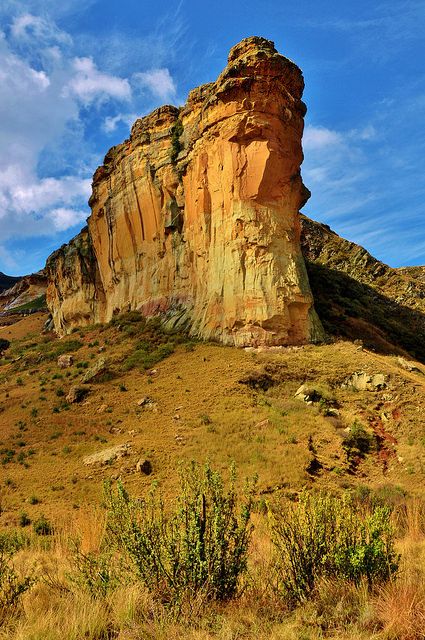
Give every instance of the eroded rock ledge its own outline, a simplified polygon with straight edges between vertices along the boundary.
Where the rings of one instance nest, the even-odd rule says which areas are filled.
[[[321,325],[317,318],[300,247],[299,210],[310,194],[301,181],[300,166],[303,158],[301,144],[305,106],[301,99],[304,85],[300,68],[276,51],[273,42],[253,36],[232,47],[226,68],[216,81],[192,90],[184,107],[164,106],[134,123],[129,140],[109,150],[101,167],[94,173],[88,228],[48,259],[48,301],[57,331],[62,334],[81,324],[108,321],[117,312],[136,308],[148,316],[164,314],[172,324],[187,324],[194,335],[240,346],[264,344],[299,344],[321,337]]]

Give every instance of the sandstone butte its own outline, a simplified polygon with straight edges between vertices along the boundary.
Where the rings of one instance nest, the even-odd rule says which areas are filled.
[[[88,227],[50,256],[47,262],[48,284],[47,299],[57,333],[64,334],[76,326],[109,321],[116,313],[135,309],[148,317],[162,314],[169,326],[188,326],[192,335],[236,346],[300,344],[321,339],[322,327],[316,314],[300,244],[299,210],[310,196],[301,179],[303,118],[307,109],[301,99],[304,86],[302,71],[291,61],[278,53],[270,40],[251,36],[230,49],[227,66],[216,81],[192,90],[184,107],[164,106],[135,122],[129,139],[109,150],[93,178]]]

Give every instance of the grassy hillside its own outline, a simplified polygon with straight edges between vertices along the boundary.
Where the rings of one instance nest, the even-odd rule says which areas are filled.
[[[105,326],[86,328],[60,340],[39,332],[45,317],[36,315],[0,330],[0,336],[12,341],[0,364],[1,536],[17,550],[14,556],[15,569],[38,580],[25,594],[5,633],[7,638],[106,638],[135,639],[140,637],[245,638],[337,638],[396,637],[423,637],[386,634],[396,606],[401,607],[401,593],[415,601],[415,615],[421,615],[418,581],[405,586],[421,573],[424,542],[425,419],[424,415],[425,381],[422,365],[399,360],[396,354],[376,353],[344,339],[320,346],[263,350],[243,350],[192,341],[182,335],[167,335],[132,312]],[[68,580],[75,563],[74,541],[80,537],[86,559],[100,552],[105,520],[103,482],[121,480],[129,493],[137,499],[147,496],[153,481],[159,483],[167,509],[172,508],[178,485],[179,464],[206,460],[226,477],[232,461],[238,469],[237,492],[242,496],[245,479],[258,475],[252,520],[256,527],[249,549],[249,568],[243,597],[224,605],[191,600],[178,618],[138,584],[122,585],[99,597]],[[304,489],[351,496],[365,506],[384,503],[394,507],[399,550],[403,551],[401,580],[379,592],[332,580],[295,609],[275,595],[267,510],[281,501],[290,502]],[[384,384],[370,390],[356,391],[347,383],[355,372],[384,375]],[[124,455],[103,464],[86,464],[88,456],[122,445]],[[74,385],[87,391],[80,402],[72,403],[66,397]],[[99,376],[85,385],[83,378],[97,364],[100,368]],[[58,357],[72,354],[71,367],[59,368]],[[294,395],[304,383],[304,400]],[[141,472],[138,461],[149,464]]]

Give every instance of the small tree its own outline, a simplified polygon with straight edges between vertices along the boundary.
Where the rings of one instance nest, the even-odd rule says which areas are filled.
[[[12,562],[12,552],[9,551],[0,544],[0,627],[6,622],[8,618],[12,616],[19,604],[22,594],[29,589],[33,581],[28,577],[19,578],[15,571]]]
[[[106,500],[108,508],[108,531],[119,550],[125,551],[137,576],[149,590],[158,594],[164,602],[172,604],[180,602],[186,594],[203,591],[209,599],[227,600],[236,595],[242,574],[246,571],[248,547],[252,530],[250,519],[252,507],[252,485],[240,507],[235,492],[235,472],[232,468],[230,489],[225,490],[221,475],[211,469],[208,464],[203,467],[193,463],[181,471],[180,480],[181,490],[174,510],[170,514],[165,511],[163,499],[154,485],[144,501],[131,499],[120,482],[115,489],[106,484]]]
[[[358,584],[362,579],[366,579],[369,585],[386,581],[397,569],[399,559],[394,549],[394,535],[390,522],[391,510],[387,507],[375,507],[368,512],[362,511],[352,503],[347,496],[334,497],[324,493],[303,492],[297,503],[288,505],[285,509],[272,514],[272,538],[275,548],[275,561],[278,590],[294,603],[305,599],[313,590],[318,580],[323,577],[331,577],[340,578]]]

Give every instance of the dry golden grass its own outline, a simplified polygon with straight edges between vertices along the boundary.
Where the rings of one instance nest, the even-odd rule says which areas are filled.
[[[15,555],[18,571],[44,577],[23,597],[23,612],[0,636],[12,640],[64,640],[117,638],[125,640],[144,638],[221,640],[269,638],[275,640],[334,638],[350,640],[366,638],[411,640],[424,637],[425,593],[425,511],[423,502],[425,474],[424,406],[425,388],[423,376],[400,369],[396,358],[361,350],[349,342],[264,353],[250,352],[208,344],[177,347],[175,353],[155,366],[156,372],[152,377],[137,369],[123,372],[122,361],[133,351],[137,339],[111,327],[100,329],[89,328],[69,337],[84,343],[74,354],[74,367],[60,371],[55,360],[35,362],[26,368],[20,360],[0,366],[0,449],[15,449],[14,460],[0,465],[0,528],[6,531],[18,527],[22,510],[35,522],[43,513],[56,527],[51,540],[33,535],[31,527],[21,530],[32,538],[31,546]],[[95,600],[84,591],[70,590],[66,579],[71,567],[69,551],[71,540],[79,538],[83,552],[97,551],[106,522],[101,507],[103,480],[120,476],[132,495],[142,495],[156,479],[170,499],[175,492],[178,462],[191,459],[210,460],[214,468],[225,470],[233,459],[238,467],[240,480],[258,473],[259,511],[254,517],[256,529],[250,552],[250,571],[245,591],[239,600],[220,607],[207,605],[199,598],[190,603],[184,619],[177,623],[139,587],[133,585],[122,587],[108,597]],[[275,494],[291,495],[304,486],[378,492],[397,506],[395,523],[400,534],[399,548],[403,559],[399,578],[372,597],[364,589],[331,582],[323,583],[313,601],[290,613],[270,590],[270,542],[262,510]],[[382,451],[373,452],[360,461],[355,473],[350,472],[342,445],[343,431],[357,419],[370,430],[378,419],[388,437]],[[115,375],[110,381],[91,385],[91,393],[83,403],[60,408],[63,398],[58,392],[78,383],[85,369],[75,363],[93,363],[101,355],[109,360]],[[35,333],[42,320],[32,316],[2,331],[13,331],[12,346],[26,355],[52,347]],[[318,406],[309,406],[293,398],[298,387],[305,382],[317,383],[334,394],[339,406],[339,417],[326,417]],[[356,370],[388,375],[388,388],[380,392],[353,392],[340,384]],[[104,467],[84,467],[83,456],[126,441],[131,445],[131,455]],[[262,371],[272,369],[276,384],[267,390],[254,390],[239,382],[249,373]],[[135,471],[136,461],[145,456],[152,462],[153,474],[146,477]],[[313,454],[321,464],[316,476],[306,471]],[[140,408],[137,401],[149,395],[155,403],[153,408]],[[28,466],[18,463],[18,453],[36,451],[24,459]],[[403,491],[417,498],[405,502]]]
[[[151,377],[136,369],[123,373],[122,360],[133,350],[137,339],[111,327],[105,330],[88,329],[69,337],[84,344],[74,354],[75,363],[71,369],[59,370],[55,360],[25,366],[25,356],[42,352],[54,346],[31,334],[12,343],[12,348],[23,353],[23,360],[0,366],[0,449],[15,450],[14,461],[1,466],[1,502],[0,527],[16,526],[22,510],[34,521],[43,513],[50,519],[65,521],[75,511],[100,502],[103,479],[120,476],[134,493],[142,493],[155,478],[172,494],[176,482],[178,461],[186,459],[210,460],[215,467],[226,468],[230,460],[236,461],[242,478],[258,473],[260,492],[293,491],[311,483],[332,487],[362,483],[373,487],[396,484],[413,493],[421,493],[425,476],[424,415],[420,410],[425,398],[424,376],[402,370],[394,358],[359,350],[349,342],[274,352],[254,353],[215,345],[197,344],[190,351],[182,344],[173,355],[155,366],[157,373]],[[345,455],[341,445],[344,429],[357,419],[367,426],[375,419],[382,420],[383,427],[398,444],[388,443],[385,464],[379,455],[371,455],[362,462],[355,477],[348,473]],[[115,377],[101,384],[92,385],[91,393],[83,403],[66,407],[60,394],[78,382],[86,369],[76,367],[78,363],[92,364],[101,355],[110,361]],[[327,418],[314,406],[308,406],[293,398],[297,388],[308,380],[331,390],[340,405],[338,418]],[[340,388],[340,383],[356,370],[389,374],[389,389],[383,392],[355,392]],[[81,461],[85,455],[124,442],[131,444],[131,455],[108,467],[86,468]],[[276,368],[277,384],[266,391],[253,390],[239,382],[248,373],[266,367]],[[309,442],[313,444],[323,470],[314,478],[305,471],[311,458]],[[153,474],[149,478],[136,473],[135,464],[141,456],[152,460]],[[155,407],[142,409],[136,404],[143,396],[151,396]],[[16,461],[19,454],[26,455],[32,450],[36,453],[25,459],[28,468]]]
[[[407,520],[403,523],[404,535],[398,543],[401,560],[399,575],[384,587],[370,592],[364,583],[357,587],[337,580],[323,580],[308,601],[293,611],[272,590],[271,548],[265,516],[254,514],[255,532],[250,551],[249,572],[243,592],[239,598],[226,604],[212,604],[195,595],[184,606],[179,619],[175,618],[138,584],[123,585],[106,596],[94,598],[82,588],[70,583],[67,577],[71,568],[69,542],[77,532],[89,551],[97,549],[103,527],[103,518],[94,510],[90,518],[77,521],[54,536],[48,549],[38,545],[18,552],[15,563],[18,572],[33,572],[39,579],[24,596],[21,610],[0,632],[1,640],[105,640],[112,638],[135,640],[150,638],[157,640],[179,640],[185,638],[196,640],[227,640],[263,638],[269,640],[317,640],[327,638],[337,640],[418,640],[425,637],[425,539],[422,532],[425,524],[423,504],[414,501],[406,504]]]

